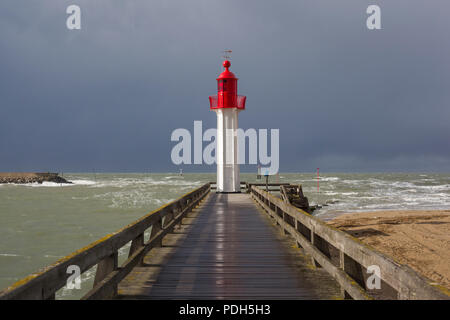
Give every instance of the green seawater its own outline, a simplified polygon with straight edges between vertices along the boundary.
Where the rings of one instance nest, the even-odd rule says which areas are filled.
[[[215,181],[215,174],[185,174],[181,176],[175,173],[155,174],[137,173],[135,174],[65,174],[65,178],[75,183],[71,185],[61,185],[53,183],[18,185],[0,185],[0,288],[3,288],[28,275],[134,221],[149,212],[210,181]],[[288,182],[303,185],[303,191],[312,204],[329,204],[314,213],[325,220],[346,212],[362,211],[412,209],[450,209],[450,174],[397,174],[393,173],[373,174],[321,174],[317,191],[317,178],[315,173],[289,173],[271,177],[269,182]],[[92,269],[82,275],[81,290],[63,288],[57,293],[57,298],[70,299],[79,298],[91,288],[95,271]],[[241,174],[241,181],[264,182],[256,179],[256,174]],[[119,261],[124,261],[128,252],[125,246],[119,253]]]

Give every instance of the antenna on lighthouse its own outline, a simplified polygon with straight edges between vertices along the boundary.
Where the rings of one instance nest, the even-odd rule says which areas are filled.
[[[222,58],[225,60],[231,60],[231,56],[232,50],[228,49],[224,49],[226,50],[222,51],[223,53]],[[221,69],[222,71],[223,69],[223,65]]]
[[[231,56],[232,50],[228,49],[226,49],[223,51],[224,55],[222,57],[227,60],[230,60],[231,58]]]

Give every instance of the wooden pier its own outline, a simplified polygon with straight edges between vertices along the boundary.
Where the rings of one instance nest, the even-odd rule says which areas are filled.
[[[57,291],[65,286],[69,277],[68,268],[76,265],[82,274],[95,266],[96,270],[94,286],[82,299],[335,299],[340,297],[358,299],[450,299],[448,292],[419,275],[407,266],[399,264],[349,235],[327,225],[323,221],[292,205],[288,199],[282,199],[264,190],[258,185],[246,185],[246,193],[234,194],[218,194],[210,191],[212,184],[208,183],[176,200],[144,216],[135,222],[59,260],[53,264],[19,281],[0,292],[0,299],[55,299]],[[373,275],[372,270],[375,265],[379,270],[380,288],[373,288]],[[128,259],[118,266],[118,251],[128,247]],[[288,194],[288,187],[281,185],[282,194]]]
[[[329,299],[339,297],[340,292],[339,288],[331,276],[325,272],[318,272],[312,269],[309,260],[299,258],[299,249],[293,248],[294,242],[281,235],[264,213],[259,212],[249,194],[217,194],[213,193],[195,210],[185,220],[180,228],[175,230],[163,243],[163,247],[156,249],[144,258],[143,265],[135,268],[119,285],[118,297],[126,299]]]

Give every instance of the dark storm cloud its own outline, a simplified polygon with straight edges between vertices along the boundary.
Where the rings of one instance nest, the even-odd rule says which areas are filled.
[[[3,0],[0,5],[0,171],[20,170],[109,171],[176,171],[170,160],[170,135],[173,129],[182,127],[192,130],[193,120],[203,120],[204,128],[215,127],[215,114],[209,111],[207,97],[216,90],[215,81],[220,65],[220,52],[225,48],[233,48],[232,69],[240,79],[239,92],[248,96],[247,110],[240,114],[240,127],[245,128],[280,128],[280,171],[313,171],[317,166],[326,171],[365,171],[450,170],[450,89],[450,44],[448,38],[450,23],[446,15],[450,7],[447,1],[359,1],[149,1],[140,0],[52,1]],[[71,4],[79,4],[82,10],[82,31],[68,31],[65,26],[65,8]],[[382,30],[370,31],[365,27],[366,9],[369,4],[379,4],[382,10]],[[184,167],[185,171],[214,169],[203,167]]]

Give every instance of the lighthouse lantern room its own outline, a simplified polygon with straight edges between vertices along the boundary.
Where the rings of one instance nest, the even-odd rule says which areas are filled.
[[[210,103],[210,109],[215,111],[217,116],[216,154],[217,172],[217,192],[229,193],[240,192],[240,185],[238,157],[238,141],[237,137],[238,121],[238,115],[240,111],[245,109],[246,97],[237,94],[237,79],[235,75],[229,71],[230,61],[226,60],[223,63],[224,70],[217,79],[218,91],[217,95],[209,97]]]

